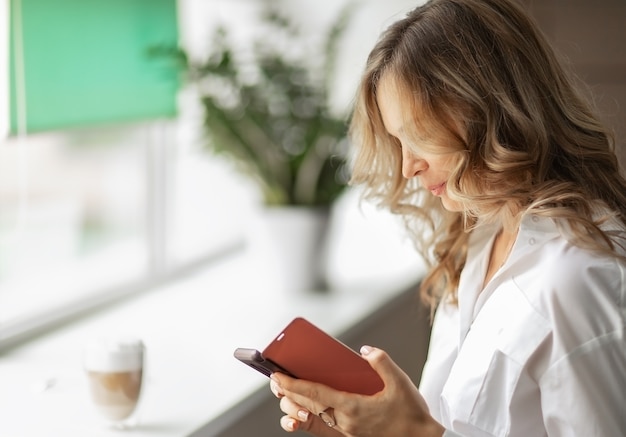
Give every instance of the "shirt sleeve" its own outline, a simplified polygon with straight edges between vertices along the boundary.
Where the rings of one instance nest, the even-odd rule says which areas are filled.
[[[572,436],[587,435],[612,436],[623,435],[626,430],[626,365],[626,341],[623,328],[620,332],[609,333],[582,346],[552,366],[541,379],[540,385],[545,426],[549,436]]]
[[[450,430],[447,430],[447,428],[442,436],[443,437],[463,437],[462,435]]]
[[[539,380],[544,424],[549,436],[612,436],[625,435],[626,429],[626,341],[626,289],[626,269],[615,262],[579,264],[580,274],[565,276],[566,270],[555,273],[565,278],[561,281],[567,286],[559,295],[551,295],[551,311],[555,326],[552,337],[551,353],[558,358],[553,361]]]

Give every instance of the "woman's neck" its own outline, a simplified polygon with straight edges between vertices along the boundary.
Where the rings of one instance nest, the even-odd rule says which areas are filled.
[[[510,254],[518,234],[519,225],[512,227],[502,227],[497,233],[492,246],[488,265],[483,284],[483,290],[489,282],[500,268],[504,265]]]

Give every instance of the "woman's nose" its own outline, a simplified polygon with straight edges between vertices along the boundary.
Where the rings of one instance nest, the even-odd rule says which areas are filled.
[[[409,179],[419,175],[428,168],[428,163],[424,159],[420,158],[405,148],[403,148],[402,153],[402,173],[405,178]]]

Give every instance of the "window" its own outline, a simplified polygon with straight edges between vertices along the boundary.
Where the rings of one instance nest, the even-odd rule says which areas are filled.
[[[174,121],[155,121],[146,123],[100,129],[93,128],[32,135],[5,140],[0,146],[0,325],[3,337],[48,321],[72,309],[78,309],[154,283],[197,261],[241,244],[243,226],[234,209],[251,203],[252,196],[246,186],[230,170],[191,144],[175,139],[180,127]]]
[[[91,90],[107,79],[96,75],[92,81],[81,76],[89,74],[80,46],[69,40],[58,42],[71,47],[65,53],[74,58],[65,61],[59,53],[60,62],[83,58],[71,72],[81,82],[76,89],[62,67],[54,64],[44,71],[45,65],[37,65],[39,58],[26,50],[31,62],[9,60],[9,47],[21,49],[14,36],[1,35],[0,90],[11,90],[0,95],[13,95],[13,102],[3,101],[0,111],[0,306],[0,345],[73,313],[153,285],[183,270],[241,245],[245,209],[254,199],[253,192],[230,167],[202,150],[200,139],[189,134],[197,130],[193,116],[171,118],[168,99],[175,100],[174,91],[154,80],[157,98],[142,105],[118,101],[136,86],[143,86],[131,101],[145,99],[145,84],[124,83],[120,91],[114,88],[121,82],[115,77],[105,88],[108,93],[119,93],[116,101],[106,101]],[[99,4],[99,11],[90,11],[74,0],[63,0],[77,14],[100,16],[95,22],[102,27],[100,15],[118,13],[112,5],[122,5],[122,15],[128,19],[125,30],[131,34],[140,22],[143,30],[156,24],[145,20],[159,20],[152,1],[148,6],[149,14],[140,13],[147,3],[135,0]],[[30,21],[23,17],[24,31],[32,30],[33,17],[63,12],[56,1],[52,10],[47,2],[14,0],[1,2],[0,21],[9,23],[9,4],[15,13],[30,13]],[[141,67],[126,59],[135,81],[141,81]],[[80,94],[91,93],[91,107],[81,106]],[[109,55],[119,54],[124,44],[118,39]],[[162,7],[175,5],[174,0],[158,0]],[[36,47],[33,34],[23,39]],[[115,112],[116,104],[126,109]],[[155,113],[149,112],[160,105],[161,109]]]

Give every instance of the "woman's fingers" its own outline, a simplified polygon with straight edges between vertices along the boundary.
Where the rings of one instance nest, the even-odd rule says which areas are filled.
[[[281,408],[287,415],[281,419],[281,426],[287,431],[303,430],[318,437],[361,436],[403,436],[423,431],[433,435],[442,435],[444,430],[430,415],[425,401],[407,374],[401,370],[384,351],[373,347],[365,346],[360,350],[363,356],[381,377],[385,385],[383,390],[371,396],[367,396],[338,391],[319,383],[293,378],[285,374],[277,373],[272,375],[272,390],[280,399]],[[324,422],[318,415],[323,412],[327,413],[322,415],[328,423]]]
[[[280,424],[283,429],[288,432],[300,431],[304,431],[317,437],[344,437],[346,436],[335,428],[330,428],[324,424],[319,420],[312,420],[306,423],[300,422],[291,417],[286,415],[280,419]]]
[[[273,378],[270,382],[270,386],[271,390],[276,397],[280,399],[280,407],[283,412],[288,414],[281,419],[281,427],[287,431],[294,431],[299,429],[304,430],[317,426],[313,423],[320,420],[319,419],[314,412],[298,404],[291,399],[287,397],[282,389]],[[328,426],[325,422],[324,426]]]
[[[281,398],[285,395],[284,394],[278,385],[275,381],[271,379],[270,382],[270,388],[272,392],[276,397],[280,399]]]
[[[281,418],[280,423],[282,428],[289,432],[299,430],[307,430],[311,427],[309,422],[312,418],[311,412],[299,405],[287,397],[282,397],[279,404],[282,412],[287,414]]]
[[[308,410],[287,397],[283,397],[280,401],[280,409],[285,413],[291,417],[303,422],[307,422],[311,417],[312,413]]]
[[[287,414],[280,419],[280,426],[286,431],[291,432],[299,430],[308,432],[319,437],[338,437],[344,435],[338,431],[329,427],[317,416],[287,397],[282,397],[280,401],[280,410]]]
[[[340,398],[346,394],[339,392],[324,385],[304,380],[295,379],[283,374],[274,373],[271,377],[276,384],[276,390],[284,396],[288,397],[299,405],[316,415],[330,406],[340,404],[346,400]]]

